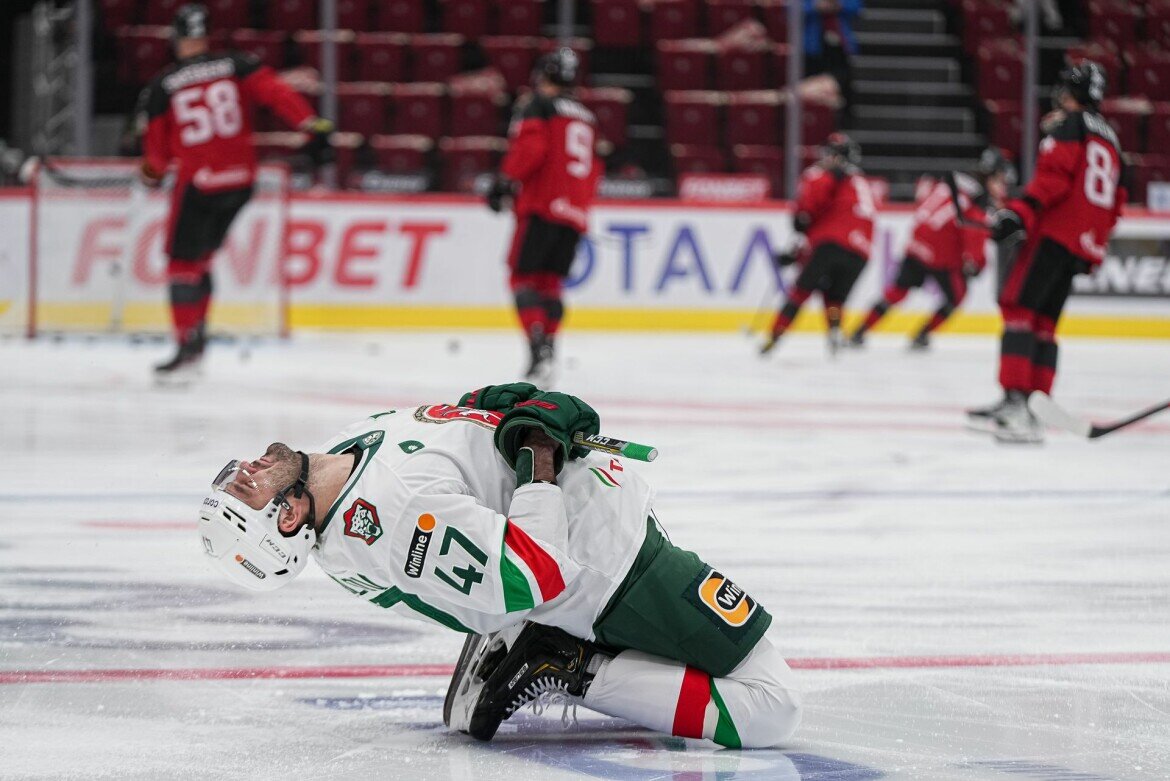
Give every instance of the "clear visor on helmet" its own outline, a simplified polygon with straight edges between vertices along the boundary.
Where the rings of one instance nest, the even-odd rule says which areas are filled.
[[[218,490],[226,490],[227,486],[234,482],[236,476],[240,471],[241,460],[231,460],[225,467],[221,469],[217,476],[212,483],[212,488]]]

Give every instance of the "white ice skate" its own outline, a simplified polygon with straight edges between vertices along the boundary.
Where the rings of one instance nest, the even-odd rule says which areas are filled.
[[[1041,444],[1044,440],[1044,433],[1042,424],[1028,408],[1026,400],[1019,398],[1014,398],[1009,400],[1007,404],[997,417],[994,435],[997,442],[1008,444]]]

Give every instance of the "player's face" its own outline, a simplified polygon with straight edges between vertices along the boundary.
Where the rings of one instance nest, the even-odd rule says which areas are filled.
[[[1004,174],[1000,173],[989,177],[987,183],[987,188],[989,196],[996,205],[1001,205],[1006,200],[1008,192],[1007,178]]]
[[[224,487],[226,492],[238,498],[253,509],[259,510],[266,506],[277,492],[288,484],[287,475],[290,467],[296,468],[290,461],[290,456],[295,459],[295,455],[287,446],[280,443],[272,443],[261,457],[253,461],[243,460],[236,462],[236,469]]]

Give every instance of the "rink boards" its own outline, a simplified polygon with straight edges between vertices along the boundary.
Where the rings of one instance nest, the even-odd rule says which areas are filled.
[[[453,196],[299,195],[290,203],[284,253],[273,231],[259,220],[242,220],[216,262],[214,322],[224,329],[248,329],[257,301],[279,302],[292,329],[499,328],[514,324],[504,263],[514,223],[510,217],[492,214],[477,199]],[[750,325],[761,306],[771,310],[792,278],[775,270],[768,258],[792,240],[787,207],[781,201],[748,207],[656,202],[604,202],[596,208],[568,282],[571,328],[597,330],[731,331]],[[75,330],[100,329],[108,322],[111,279],[117,279],[121,329],[166,331],[164,236],[165,203],[158,198],[126,216],[124,207],[99,197],[79,198],[46,221],[43,213],[37,252],[32,250],[33,199],[23,190],[0,191],[0,333],[26,330],[32,289],[41,320],[73,325]],[[1170,338],[1170,218],[1136,212],[1119,223],[1106,265],[1093,277],[1080,280],[1061,327],[1065,334]],[[901,206],[880,212],[870,261],[848,303],[852,314],[869,306],[895,272],[910,231],[911,211]],[[993,267],[974,281],[963,309],[947,327],[956,332],[993,333],[999,330]],[[882,324],[886,330],[907,331],[940,301],[937,291],[930,287],[914,293]],[[814,304],[798,319],[797,328],[819,328],[819,310]],[[279,290],[283,271],[288,291]]]

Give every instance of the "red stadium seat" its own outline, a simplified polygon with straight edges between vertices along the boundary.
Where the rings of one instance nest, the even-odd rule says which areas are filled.
[[[709,89],[712,83],[711,67],[715,46],[712,41],[705,39],[674,40],[660,41],[657,45],[657,85],[660,90],[696,90]]]
[[[393,85],[392,90],[393,119],[392,126],[394,134],[416,134],[434,138],[444,135],[445,127],[443,109],[445,89],[442,84],[421,82]]]
[[[962,43],[964,52],[970,55],[974,54],[984,42],[1012,36],[1016,33],[1005,4],[983,0],[965,0],[962,5]]]
[[[211,27],[213,31],[222,31],[229,32],[233,30],[249,27],[251,22],[251,16],[248,4],[233,0],[204,0],[204,5],[208,8]],[[148,0],[148,5],[153,3]]]
[[[489,0],[441,0],[442,27],[443,31],[461,35],[471,40],[475,40],[488,33]]]
[[[785,0],[761,0],[760,4],[764,22],[769,37],[773,42],[786,43],[788,39],[788,6]]]
[[[386,132],[388,124],[388,110],[390,99],[390,88],[387,83],[339,83],[337,91],[339,116],[337,125],[341,131],[358,133],[367,137]]]
[[[253,133],[252,142],[260,161],[285,161],[299,150],[305,144],[305,137],[300,133],[285,131],[281,132],[275,132]]]
[[[287,34],[282,32],[243,29],[234,31],[231,37],[231,42],[235,48],[252,54],[259,58],[262,63],[271,67],[279,69],[284,67],[286,63],[286,52]]]
[[[1023,82],[1024,54],[1012,38],[983,43],[977,50],[977,86],[979,97],[986,99],[1007,99],[1016,100],[1022,98]]]
[[[337,8],[337,29],[346,29],[359,32],[363,32],[371,29],[373,18],[371,10],[371,0],[336,0]],[[235,3],[239,0],[230,0]]]
[[[778,88],[784,88],[788,83],[788,65],[789,49],[787,45],[783,44],[775,44],[771,46],[770,55],[770,59],[772,79],[772,85]]]
[[[440,150],[442,161],[441,185],[443,190],[455,192],[474,192],[476,180],[481,176],[495,170],[499,160],[507,145],[500,137],[482,137],[444,138],[440,140]]]
[[[1120,58],[1115,48],[1106,42],[1100,41],[1093,41],[1072,47],[1066,51],[1065,60],[1067,64],[1075,64],[1085,59],[1093,60],[1104,68],[1107,82],[1106,94],[1116,94],[1122,82],[1122,70]]]
[[[1146,4],[1145,37],[1147,41],[1165,50],[1170,50],[1170,3],[1166,0],[1148,0]]]
[[[164,26],[169,27],[172,23],[178,9],[189,0],[149,0],[143,4],[145,6],[142,18],[146,25]]]
[[[503,75],[509,90],[515,91],[529,84],[535,60],[539,50],[540,40],[535,38],[519,36],[489,36],[481,39],[480,44],[490,64]]]
[[[455,34],[412,35],[410,40],[411,60],[411,73],[414,80],[421,81],[445,81],[461,71],[463,37]]]
[[[449,132],[451,136],[503,136],[504,129],[503,106],[506,101],[502,93],[473,89],[468,89],[452,87],[450,93],[450,115]]]
[[[783,143],[783,99],[780,91],[749,91],[728,94],[726,125],[726,139],[728,145],[768,146]]]
[[[1147,117],[1147,149],[1156,150],[1170,150],[1170,102],[1163,102],[1154,105],[1152,113]]]
[[[1013,157],[1018,157],[1021,148],[1023,121],[1020,101],[1000,100],[984,100],[983,105],[989,117],[990,123],[989,140],[992,145],[1008,150]]]
[[[651,43],[667,40],[676,40],[694,38],[698,33],[698,0],[655,0],[650,8],[649,35]]]
[[[1094,36],[1102,40],[1110,41],[1114,46],[1123,51],[1133,46],[1136,40],[1139,11],[1137,4],[1124,0],[1091,0],[1088,4],[1089,28]]]
[[[359,185],[357,170],[358,151],[362,145],[364,140],[362,136],[356,133],[335,132],[330,139],[330,144],[334,150],[337,179],[338,184],[341,189],[349,189]]]
[[[1122,182],[1129,189],[1128,196],[1128,202],[1133,203],[1146,204],[1148,200],[1148,189],[1150,184],[1154,182],[1170,182],[1170,156],[1161,154],[1127,154],[1125,157],[1127,177]]]
[[[500,35],[525,36],[537,36],[541,35],[542,8],[540,0],[495,0],[496,8],[496,18],[495,32]]]
[[[291,32],[316,29],[319,25],[317,0],[268,0],[267,9],[267,25],[269,29]]]
[[[670,144],[670,151],[675,171],[678,176],[687,173],[718,173],[727,171],[727,163],[723,152],[719,147],[685,144]]]
[[[633,94],[628,90],[620,88],[579,88],[576,93],[579,100],[596,115],[598,123],[598,130],[600,138],[613,144],[615,148],[622,148],[627,140],[628,108],[633,99]]]
[[[356,76],[358,81],[384,81],[397,82],[406,80],[406,56],[409,46],[409,36],[399,33],[358,33],[355,38],[356,66]]]
[[[835,108],[828,104],[814,101],[804,100],[801,106],[801,133],[802,143],[808,145],[820,145],[836,129],[835,116]]]
[[[1125,56],[1128,66],[1127,92],[1131,95],[1142,96],[1154,101],[1170,100],[1170,52],[1149,48],[1139,48],[1128,52]]]
[[[369,141],[379,170],[389,173],[419,173],[427,168],[427,157],[435,145],[430,138],[420,135],[380,135],[372,137]]]
[[[336,44],[338,77],[338,81],[352,81],[356,75],[355,58],[355,34],[348,30],[339,30],[333,35]],[[322,68],[321,52],[326,33],[316,30],[309,30],[295,33],[293,37],[299,49],[302,63],[321,72]],[[385,76],[375,80],[386,81]]]
[[[108,32],[113,33],[121,27],[138,24],[140,20],[140,10],[138,0],[102,0],[99,4],[99,18],[104,29]]]
[[[375,29],[379,31],[414,33],[424,33],[425,25],[424,0],[377,0],[374,4],[374,21]]]
[[[720,142],[720,108],[725,101],[723,93],[704,91],[668,91],[664,93],[667,141],[672,144],[682,144],[704,146],[718,146]]]
[[[1140,152],[1146,150],[1142,128],[1145,118],[1153,112],[1153,105],[1144,98],[1122,97],[1124,98],[1108,98],[1101,103],[1101,113],[1116,132],[1121,149],[1126,152]],[[1155,147],[1149,147],[1149,151],[1162,151]]]
[[[784,149],[774,145],[733,145],[732,150],[732,169],[739,173],[753,173],[767,177],[771,186],[771,195],[777,196],[783,193]]]
[[[117,72],[120,83],[136,87],[143,86],[173,60],[171,37],[168,28],[150,26],[123,27],[117,32],[118,46]]]
[[[718,46],[715,55],[715,85],[717,89],[726,91],[739,90],[761,90],[770,86],[768,75],[768,63],[771,44],[764,43],[757,45],[729,46]]]
[[[748,19],[756,19],[756,0],[707,0],[704,4],[705,16],[705,34],[710,37],[715,37]]]
[[[597,45],[602,47],[625,48],[640,47],[643,43],[642,15],[639,0],[592,0],[594,38]]]

